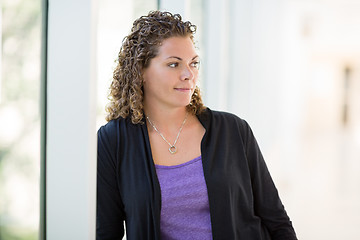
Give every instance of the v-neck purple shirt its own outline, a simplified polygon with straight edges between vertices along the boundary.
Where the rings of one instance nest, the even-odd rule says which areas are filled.
[[[155,165],[161,189],[161,200],[162,200],[160,221],[161,237],[162,240],[173,240],[177,239],[188,240],[192,239],[207,240],[212,239],[210,215],[208,196],[202,165],[201,156],[179,165],[169,166]]]

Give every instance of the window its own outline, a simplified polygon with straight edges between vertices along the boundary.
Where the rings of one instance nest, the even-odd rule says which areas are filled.
[[[39,109],[40,87],[41,21],[41,0],[2,0],[1,5],[0,27],[2,48],[0,60],[1,64],[0,91],[0,218],[0,239],[4,240],[15,239],[33,240],[38,239],[39,214],[40,145],[40,118]]]

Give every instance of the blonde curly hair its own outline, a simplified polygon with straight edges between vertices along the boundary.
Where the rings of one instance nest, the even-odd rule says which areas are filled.
[[[118,57],[118,63],[113,73],[113,80],[110,87],[109,102],[106,107],[107,115],[105,120],[109,121],[120,117],[124,118],[131,117],[132,123],[136,124],[141,123],[144,116],[143,109],[143,70],[148,67],[151,59],[157,56],[159,46],[165,39],[176,36],[190,37],[192,41],[197,27],[188,21],[184,22],[179,14],[172,14],[168,12],[155,11],[151,11],[147,16],[143,16],[134,21],[130,34],[124,38]],[[196,87],[190,103],[187,107],[188,111],[193,114],[198,114],[205,109],[200,93],[200,89]]]

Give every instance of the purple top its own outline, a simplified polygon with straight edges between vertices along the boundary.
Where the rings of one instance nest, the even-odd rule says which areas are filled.
[[[155,165],[161,189],[161,197],[162,201],[160,222],[161,234],[161,240],[181,239],[185,240],[190,239],[198,239],[205,240],[212,239],[211,225],[209,207],[208,195],[202,165],[201,156],[180,165],[170,166]]]

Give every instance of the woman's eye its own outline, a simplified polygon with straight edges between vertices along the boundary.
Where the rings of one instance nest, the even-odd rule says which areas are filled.
[[[168,64],[169,67],[174,68],[178,66],[178,63],[172,63]]]
[[[192,67],[199,68],[200,62],[197,61],[192,63],[191,64]]]

